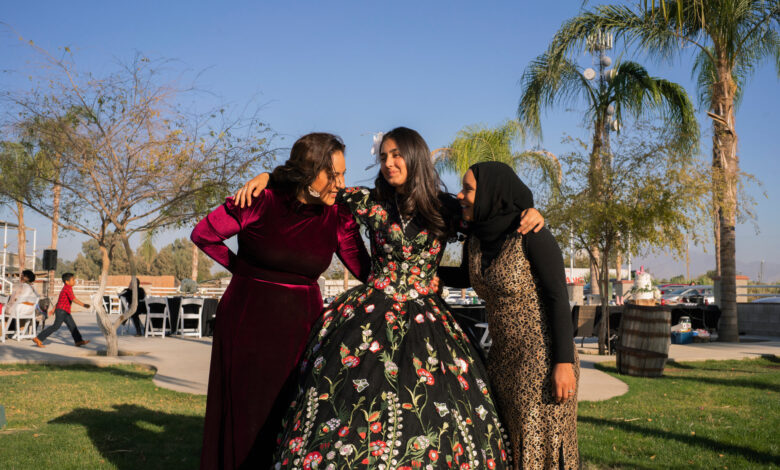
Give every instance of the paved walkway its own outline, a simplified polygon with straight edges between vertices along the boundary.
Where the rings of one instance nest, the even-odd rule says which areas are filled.
[[[84,339],[90,340],[89,344],[80,348],[74,346],[73,340],[68,330],[64,325],[45,342],[45,348],[39,348],[30,340],[15,341],[7,339],[5,343],[0,343],[0,363],[43,363],[72,364],[85,363],[99,365],[108,365],[120,363],[135,363],[153,368],[157,372],[153,380],[158,386],[182,392],[197,394],[205,394],[207,390],[208,374],[211,350],[211,338],[153,337],[146,338],[133,336],[135,331],[131,325],[129,335],[119,335],[119,348],[121,354],[132,354],[111,358],[97,355],[99,350],[106,350],[105,340],[97,325],[94,313],[76,313],[74,318]],[[51,325],[51,319],[46,324]]]
[[[770,337],[743,336],[740,343],[695,343],[683,345],[671,344],[669,354],[669,359],[678,362],[687,361],[720,360],[754,358],[766,355],[773,355],[780,356],[780,338]],[[579,401],[596,401],[605,400],[625,394],[628,390],[628,386],[623,382],[605,373],[595,369],[595,363],[615,361],[615,356],[601,356],[597,355],[598,346],[594,337],[585,341],[584,347],[580,347],[580,339],[576,341],[580,355],[581,371]]]
[[[205,394],[207,389],[211,344],[211,338],[200,339],[175,337],[157,338],[147,338],[128,335],[118,337],[120,352],[130,354],[114,358],[98,356],[98,350],[105,350],[105,341],[97,326],[94,314],[76,312],[73,316],[84,338],[92,342],[83,348],[75,347],[68,331],[64,326],[47,340],[45,349],[38,348],[29,340],[20,341],[8,340],[0,345],[0,363],[54,363],[63,364],[86,363],[98,365],[107,365],[121,363],[135,363],[153,368],[157,372],[153,380],[158,386],[187,393]],[[716,343],[681,345],[671,345],[669,358],[676,361],[695,361],[711,359],[738,359],[771,355],[780,355],[780,338],[745,337],[740,344]],[[626,393],[629,387],[623,382],[594,368],[595,363],[615,360],[614,356],[602,356],[580,353],[581,371],[579,401],[593,401],[606,400]],[[589,339],[581,349],[582,352],[597,352],[597,347],[594,339]]]

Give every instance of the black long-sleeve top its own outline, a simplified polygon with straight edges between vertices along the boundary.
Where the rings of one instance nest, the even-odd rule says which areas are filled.
[[[523,250],[538,281],[537,287],[540,294],[540,300],[544,303],[552,337],[552,363],[574,363],[573,329],[571,311],[566,284],[563,256],[556,240],[547,228],[543,228],[540,232],[523,235]],[[458,288],[470,287],[469,272],[468,239],[464,245],[461,267],[439,267],[438,274],[442,285]]]

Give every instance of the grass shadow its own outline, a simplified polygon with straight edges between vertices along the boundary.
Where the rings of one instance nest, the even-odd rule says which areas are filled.
[[[694,365],[690,363],[682,363],[674,361],[667,361],[665,368],[668,369],[674,368],[684,370],[699,370],[704,371],[727,372],[735,372],[746,373],[753,374],[761,372],[755,369],[751,369],[731,368],[727,370],[722,368],[712,367],[703,367],[699,364]]]
[[[76,424],[84,427],[89,437],[104,459],[120,470],[129,470],[141,468],[152,469],[197,468],[199,460],[203,420],[202,416],[193,416],[161,412],[135,405],[114,405],[112,410],[78,408],[49,422],[53,424]]]
[[[114,364],[103,366],[87,363],[69,363],[57,364],[56,361],[53,363],[29,364],[14,364],[0,365],[0,368],[7,370],[46,371],[76,371],[93,372],[98,371],[102,373],[108,373],[118,377],[130,379],[148,379],[154,375],[154,368],[149,366],[134,364],[125,366]]]
[[[780,364],[780,356],[775,355],[771,354],[765,354],[761,356],[761,357],[766,360],[773,363]]]
[[[780,385],[778,385],[748,380],[732,378],[695,377],[683,376],[675,375],[677,376],[664,376],[664,378],[674,380],[680,380],[717,385],[736,387],[752,388],[759,390],[764,390],[774,392],[780,392]],[[756,373],[756,371],[751,371],[752,373]]]
[[[580,416],[577,422],[591,424],[595,426],[602,426],[606,428],[614,427],[623,431],[640,434],[650,437],[681,442],[692,447],[699,447],[708,452],[716,451],[722,453],[727,453],[740,456],[751,461],[765,465],[780,465],[780,455],[760,452],[748,447],[721,442],[710,438],[647,428],[634,424],[584,416]]]
[[[780,392],[780,386],[778,385],[736,378],[722,378],[695,376],[675,375],[669,375],[665,374],[660,377],[648,378],[650,380],[679,380],[734,387],[752,388],[758,390],[764,390],[774,392]],[[753,374],[761,374],[762,370],[752,369],[753,370],[733,368],[728,370],[695,366],[669,361],[666,366],[672,368],[695,371],[699,370],[703,371],[728,372],[737,372]],[[623,377],[618,372],[614,363],[596,363],[595,368],[604,372],[615,374],[619,377]],[[768,357],[766,359],[776,362]],[[770,357],[777,359],[774,355]]]

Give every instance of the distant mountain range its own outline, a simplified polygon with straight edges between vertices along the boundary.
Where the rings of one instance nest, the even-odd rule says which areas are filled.
[[[658,254],[632,259],[632,269],[638,269],[641,265],[656,278],[669,278],[680,274],[685,275],[686,271],[685,261],[676,259],[668,254]],[[690,252],[690,277],[696,277],[714,269],[715,263],[712,253]],[[763,283],[768,284],[780,284],[780,263],[776,260],[765,260],[763,268]],[[761,268],[761,261],[744,261],[737,259],[737,274],[748,276],[753,281],[758,281]]]

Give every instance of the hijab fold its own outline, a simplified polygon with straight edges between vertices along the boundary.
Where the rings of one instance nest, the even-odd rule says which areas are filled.
[[[532,191],[520,180],[511,167],[503,163],[497,162],[484,162],[473,165],[469,168],[472,172],[477,182],[473,215],[473,220],[470,224],[472,234],[480,240],[480,246],[482,254],[481,263],[483,272],[499,254],[508,235],[517,229],[523,211],[534,206]]]

